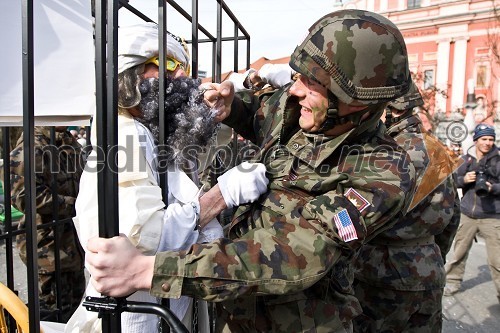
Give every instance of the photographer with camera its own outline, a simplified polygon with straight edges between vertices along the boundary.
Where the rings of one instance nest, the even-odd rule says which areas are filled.
[[[492,126],[485,124],[479,124],[474,131],[473,139],[475,143],[463,157],[465,161],[456,172],[458,187],[463,189],[463,196],[461,202],[461,221],[455,238],[454,253],[453,258],[446,267],[447,279],[444,295],[449,296],[459,291],[464,274],[466,261],[475,236],[479,231],[485,240],[488,258],[488,263],[497,292],[497,296],[500,302],[500,255],[500,232],[500,160],[498,148],[494,145],[495,137],[495,131]]]

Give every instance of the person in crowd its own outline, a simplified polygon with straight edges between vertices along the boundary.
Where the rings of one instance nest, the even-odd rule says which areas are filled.
[[[74,136],[76,140],[77,138],[78,140],[78,131],[72,127],[73,128],[69,130],[70,134]]]
[[[106,295],[121,296],[136,290],[150,290],[152,295],[166,297],[194,296],[217,302],[216,331],[251,332],[274,332],[309,331],[352,332],[352,319],[362,311],[352,291],[353,273],[352,260],[360,245],[387,227],[393,216],[405,206],[406,194],[413,192],[415,172],[406,153],[386,134],[380,119],[387,102],[405,94],[411,85],[405,42],[396,26],[382,15],[360,10],[342,10],[325,15],[312,25],[305,40],[298,45],[291,57],[290,66],[301,75],[293,85],[287,85],[273,93],[256,96],[251,92],[235,97],[232,82],[211,85],[205,96],[212,107],[219,110],[216,118],[231,126],[241,135],[257,144],[261,149],[256,158],[265,164],[270,181],[269,190],[254,203],[240,206],[235,213],[226,238],[204,244],[196,244],[186,251],[167,251],[151,256],[144,256],[123,236],[110,239],[96,238],[89,240],[87,259],[95,288]]]
[[[462,188],[463,194],[461,202],[461,221],[456,235],[452,260],[446,266],[446,286],[444,292],[445,297],[459,292],[463,279],[467,258],[475,237],[478,231],[485,240],[488,259],[488,263],[499,301],[500,301],[500,246],[500,189],[500,159],[498,149],[494,143],[496,136],[495,130],[492,126],[485,124],[480,124],[475,127],[473,135],[474,146],[470,147],[464,157],[465,163],[460,166],[456,172],[458,188]]]
[[[354,332],[441,332],[442,322],[442,295],[445,282],[444,262],[459,224],[460,216],[459,200],[455,182],[452,175],[458,161],[451,158],[446,147],[436,138],[425,131],[415,108],[424,104],[417,86],[414,83],[407,94],[389,103],[386,109],[385,122],[388,134],[395,139],[398,144],[408,152],[415,167],[417,178],[417,185],[406,214],[399,214],[394,217],[397,221],[392,227],[382,232],[362,247],[355,261],[355,280],[354,285],[355,295],[362,305],[363,313],[354,319]]]
[[[55,143],[51,139],[51,127],[40,127],[36,126],[34,131],[35,199],[37,233],[38,273],[40,309],[41,319],[46,320],[66,322],[77,308],[83,296],[86,284],[83,265],[84,261],[83,250],[79,242],[71,219],[75,213],[75,200],[79,191],[79,183],[84,165],[81,155],[81,148],[72,134],[67,131],[65,126],[55,126]],[[14,149],[10,152],[10,169],[12,206],[25,213],[27,196],[24,177],[24,138],[22,133]],[[26,234],[22,233],[16,237],[16,243],[22,260],[26,264]],[[24,230],[26,221],[23,216],[18,227]],[[59,221],[60,225],[48,227],[43,225]],[[57,283],[56,268],[60,271],[60,283]],[[59,258],[59,266],[55,266],[57,257]],[[62,303],[56,303],[59,296]]]
[[[261,164],[247,164],[230,170],[219,179],[220,184],[226,184],[222,193],[218,185],[203,195],[197,187],[196,171],[192,166],[188,149],[192,146],[204,145],[213,134],[217,124],[213,120],[214,113],[203,101],[203,95],[199,89],[199,80],[189,79],[189,56],[184,42],[179,37],[167,34],[166,87],[165,113],[168,120],[168,171],[167,206],[162,197],[158,164],[166,162],[158,159],[159,121],[159,91],[158,26],[152,22],[138,25],[119,28],[118,37],[118,146],[124,149],[124,154],[118,154],[118,164],[121,168],[118,174],[119,213],[118,220],[120,232],[126,235],[142,253],[150,255],[166,250],[183,250],[195,243],[210,242],[223,236],[221,226],[214,218],[220,211],[212,210],[212,197],[215,192],[225,208],[252,201],[267,189],[268,180],[265,176],[265,167]],[[81,191],[76,202],[76,216],[74,220],[81,242],[85,246],[90,238],[98,235],[97,171],[95,136],[90,139],[94,145],[81,179]],[[200,316],[195,318],[200,332],[208,332],[208,324],[206,304],[195,303],[191,298],[170,299],[171,310],[190,330],[194,308]],[[153,332],[157,330],[158,320],[154,315],[133,313],[122,313],[122,332]],[[95,312],[88,312],[83,306],[71,319],[66,328],[66,332],[91,332],[100,331],[100,323]],[[156,302],[156,298],[145,292],[136,292],[126,299],[135,301]],[[97,296],[101,295],[89,284],[86,295]],[[241,169],[248,168],[243,178]]]

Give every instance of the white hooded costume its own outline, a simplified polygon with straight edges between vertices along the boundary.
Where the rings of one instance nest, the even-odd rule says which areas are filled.
[[[222,237],[222,228],[216,220],[212,220],[201,232],[196,230],[199,208],[199,188],[182,170],[172,168],[168,173],[168,205],[166,209],[164,204],[155,162],[155,145],[151,132],[126,111],[120,110],[118,117],[118,143],[119,147],[118,160],[119,231],[124,234],[145,254],[152,255],[160,251],[186,249],[196,242],[207,242]],[[97,152],[95,146],[89,157],[80,181],[80,192],[75,204],[76,214],[74,221],[82,247],[86,249],[87,243],[90,238],[98,236]],[[119,28],[118,63],[118,73],[143,63],[152,57],[158,55],[158,33],[157,24],[145,23],[140,25]],[[158,318],[154,315],[124,312],[121,316],[122,320],[122,332],[132,333],[155,332],[158,326]],[[101,323],[96,312],[88,312],[84,307],[80,307],[66,325],[65,332],[101,332]],[[193,299],[186,297],[170,300],[170,309],[190,328]],[[171,36],[167,34],[167,54],[189,65],[189,56],[180,43]],[[157,303],[157,299],[145,291],[137,291],[126,300]],[[206,304],[198,309],[200,332],[208,328]],[[87,296],[101,296],[89,282],[86,292]],[[92,144],[96,142],[95,130],[93,130]]]

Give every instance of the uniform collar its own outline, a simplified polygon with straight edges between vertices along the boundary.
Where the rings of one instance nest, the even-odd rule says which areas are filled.
[[[293,155],[309,165],[313,168],[317,168],[320,165],[340,147],[350,143],[355,144],[363,144],[366,139],[372,137],[378,131],[381,124],[379,120],[383,111],[383,107],[375,113],[361,124],[345,133],[335,137],[327,137],[322,134],[315,134],[305,133],[301,130],[294,135],[286,144],[287,150]]]

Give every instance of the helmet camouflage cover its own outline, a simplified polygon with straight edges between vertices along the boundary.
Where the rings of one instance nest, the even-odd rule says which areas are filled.
[[[412,80],[412,82],[409,91],[403,96],[396,99],[388,104],[388,106],[400,111],[412,110],[416,107],[421,106],[425,103],[424,102],[418,88]]]
[[[309,33],[301,44],[297,46],[290,59],[290,66],[299,73],[316,80],[326,87],[344,103],[360,105],[370,105],[388,102],[402,96],[408,91],[411,80],[408,64],[407,50],[403,37],[397,27],[388,19],[378,14],[361,10],[341,10],[325,15],[310,27]]]

